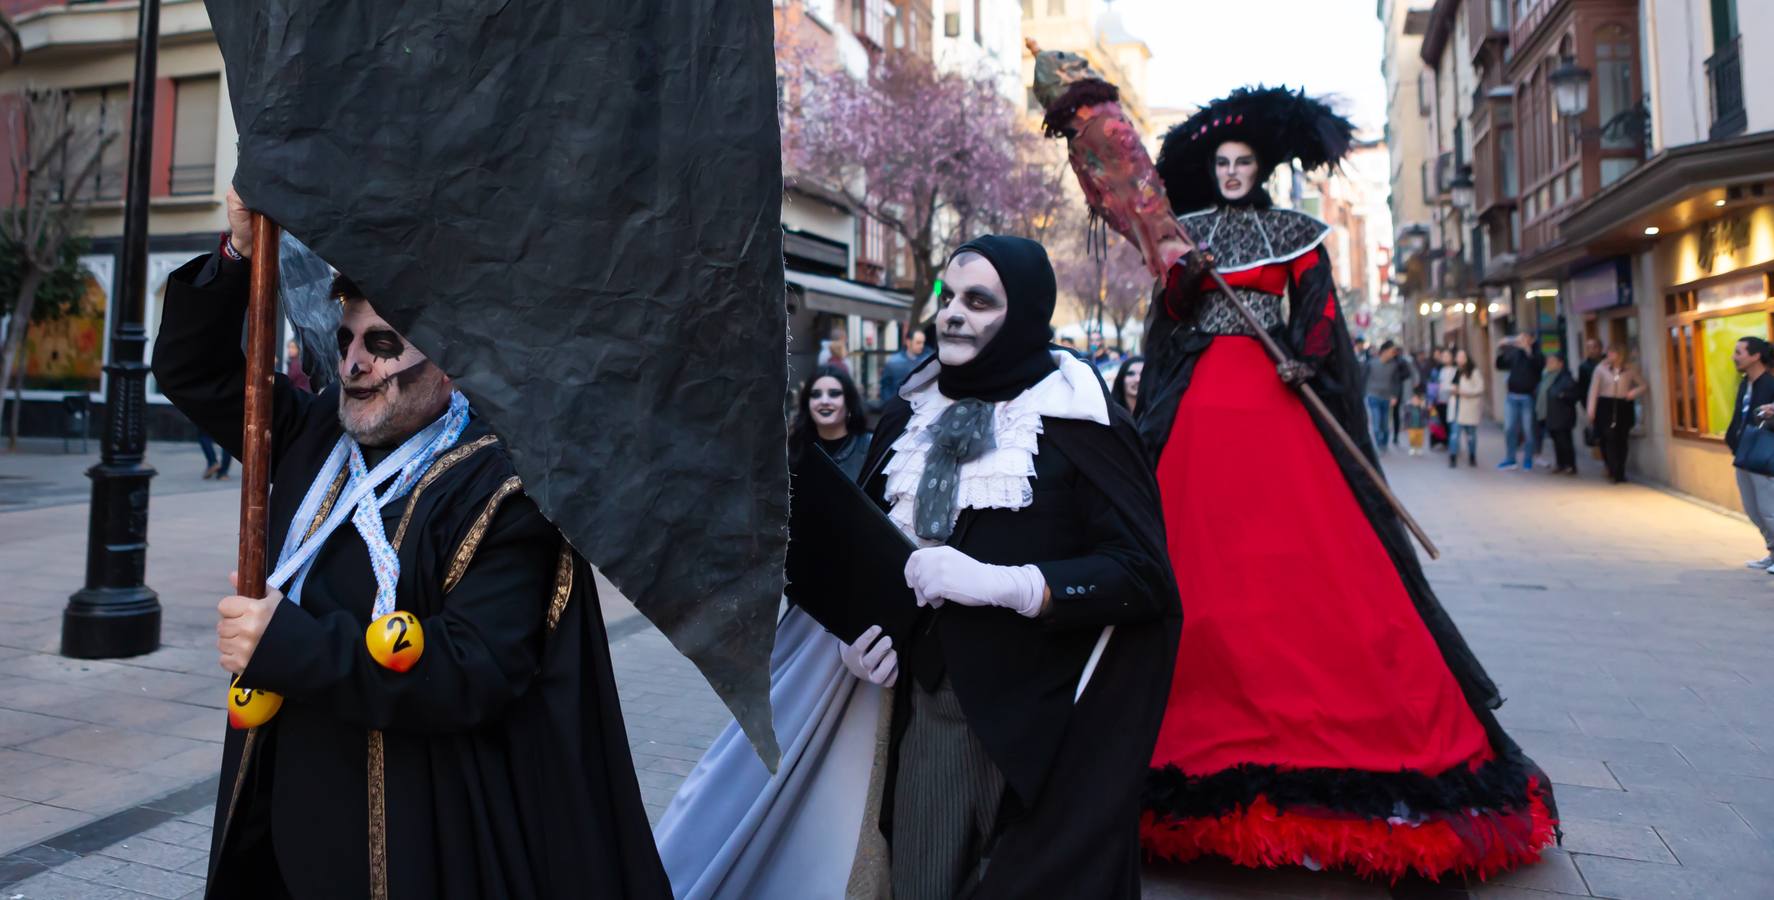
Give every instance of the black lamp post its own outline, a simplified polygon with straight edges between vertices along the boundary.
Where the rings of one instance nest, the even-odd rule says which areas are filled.
[[[69,598],[63,617],[62,654],[74,658],[128,657],[151,652],[159,647],[161,610],[156,592],[144,585],[149,484],[156,471],[144,463],[147,365],[143,362],[147,338],[144,321],[148,226],[160,0],[141,0],[128,152],[127,186],[121,267],[112,324],[101,461],[86,473],[92,481],[85,586]]]

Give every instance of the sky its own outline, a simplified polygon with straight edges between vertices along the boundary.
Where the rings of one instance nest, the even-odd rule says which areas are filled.
[[[1383,31],[1374,0],[1116,0],[1112,6],[1121,14],[1128,31],[1146,41],[1152,53],[1148,76],[1148,104],[1154,106],[1199,106],[1243,85],[1259,83],[1304,87],[1312,96],[1332,95],[1334,107],[1351,118],[1362,132],[1379,132],[1385,121],[1385,89],[1380,71]]]

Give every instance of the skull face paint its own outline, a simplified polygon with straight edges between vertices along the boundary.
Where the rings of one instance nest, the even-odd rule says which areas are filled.
[[[963,366],[977,357],[1002,328],[1008,313],[1007,295],[1001,277],[991,262],[977,253],[965,252],[956,256],[949,264],[942,277],[941,307],[937,315],[939,360],[943,366]]]
[[[338,337],[340,351],[339,376],[341,384],[339,418],[342,429],[362,446],[381,447],[396,445],[438,417],[447,408],[453,387],[449,378],[397,332],[363,300],[348,300],[344,305]]]

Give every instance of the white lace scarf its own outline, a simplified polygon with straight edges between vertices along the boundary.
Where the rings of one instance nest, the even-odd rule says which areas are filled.
[[[960,466],[956,513],[963,509],[1022,509],[1032,504],[1035,468],[1043,417],[1087,420],[1108,425],[1107,399],[1097,374],[1088,364],[1066,352],[1053,353],[1058,370],[1015,398],[993,405],[996,446],[979,457]],[[922,546],[932,546],[941,542],[919,539],[913,530],[916,493],[930,446],[929,428],[953,401],[940,393],[936,376],[941,364],[932,363],[916,374],[899,392],[912,405],[912,414],[904,432],[893,444],[893,457],[884,469],[889,515],[902,532]]]

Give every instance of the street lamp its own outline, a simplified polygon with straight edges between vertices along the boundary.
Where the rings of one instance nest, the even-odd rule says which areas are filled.
[[[1476,203],[1475,192],[1474,171],[1471,165],[1461,165],[1457,171],[1455,177],[1450,184],[1452,202],[1457,209],[1464,213],[1471,213]]]
[[[154,108],[160,0],[143,0],[139,9],[137,51],[129,135],[123,245],[106,376],[106,417],[100,462],[87,471],[92,485],[84,588],[71,596],[64,610],[61,649],[64,656],[89,659],[137,656],[158,649],[160,638],[161,609],[156,592],[144,585],[150,479],[157,473],[143,461],[146,447],[145,396],[148,367],[143,361],[148,337],[144,323],[149,193],[154,145]]]
[[[1592,74],[1589,70],[1578,65],[1574,57],[1567,55],[1562,57],[1560,63],[1549,75],[1553,88],[1555,105],[1559,115],[1567,121],[1577,122],[1589,109],[1589,97]]]

